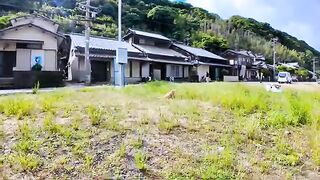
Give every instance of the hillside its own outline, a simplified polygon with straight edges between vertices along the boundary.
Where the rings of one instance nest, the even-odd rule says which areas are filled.
[[[277,57],[278,61],[297,61],[305,67],[311,70],[312,64],[312,60],[314,56],[320,56],[319,52],[305,42],[298,39],[284,32],[274,29],[267,23],[262,23],[253,19],[234,16],[227,20],[221,19],[218,15],[182,2],[172,2],[168,0],[123,0],[124,10],[123,15],[124,33],[129,28],[134,28],[142,30],[158,32],[169,37],[185,43],[219,53],[228,48],[241,49],[248,49],[257,53],[261,53],[266,55],[268,61],[271,62],[272,56],[272,49],[270,39],[276,37],[280,38],[277,47]],[[84,31],[84,26],[82,21],[78,21],[79,15],[83,15],[76,7],[77,0],[31,0],[27,3],[17,0],[0,0],[1,12],[4,16],[0,17],[0,28],[8,26],[7,20],[18,12],[28,13],[33,12],[48,15],[61,24],[61,31],[66,33],[73,32],[80,33]],[[101,12],[93,23],[92,34],[111,37],[116,37],[117,31],[117,0],[92,0],[92,5],[101,7]],[[211,28],[210,30],[202,28],[209,22]]]

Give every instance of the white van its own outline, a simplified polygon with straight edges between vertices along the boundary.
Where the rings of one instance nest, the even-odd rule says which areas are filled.
[[[288,72],[279,72],[278,75],[278,83],[291,83],[292,82],[292,78],[290,73]]]

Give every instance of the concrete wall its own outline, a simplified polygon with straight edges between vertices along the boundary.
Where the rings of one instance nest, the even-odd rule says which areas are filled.
[[[207,65],[201,65],[197,67],[197,72],[199,77],[199,81],[200,81],[202,76],[206,77],[206,73],[208,72],[209,74],[209,66]]]
[[[58,24],[54,24],[53,22],[46,20],[45,20],[42,18],[37,18],[32,16],[30,17],[22,18],[18,18],[17,21],[13,20],[11,22],[13,26],[16,26],[26,24],[34,24],[38,26],[48,30],[52,32],[57,32],[58,28]]]

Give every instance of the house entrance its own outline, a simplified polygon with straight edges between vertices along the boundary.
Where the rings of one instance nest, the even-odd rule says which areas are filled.
[[[92,82],[109,82],[110,80],[110,62],[108,61],[91,61],[91,66],[92,72],[91,74],[92,78]]]
[[[8,51],[0,51],[0,77],[13,77],[13,67],[17,66],[16,65],[16,52]]]

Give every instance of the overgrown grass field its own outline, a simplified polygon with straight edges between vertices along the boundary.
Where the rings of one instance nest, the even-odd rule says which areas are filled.
[[[1,179],[27,179],[31,178],[44,179],[135,179],[139,178],[152,179],[320,179],[320,92],[310,92],[287,90],[278,94],[267,92],[261,87],[248,86],[241,84],[214,83],[210,84],[172,84],[160,82],[155,82],[144,85],[130,86],[123,89],[115,89],[111,87],[95,88],[86,88],[79,90],[59,90],[55,92],[0,97],[0,171]],[[176,98],[172,100],[163,99],[163,95],[173,89],[176,89]]]

